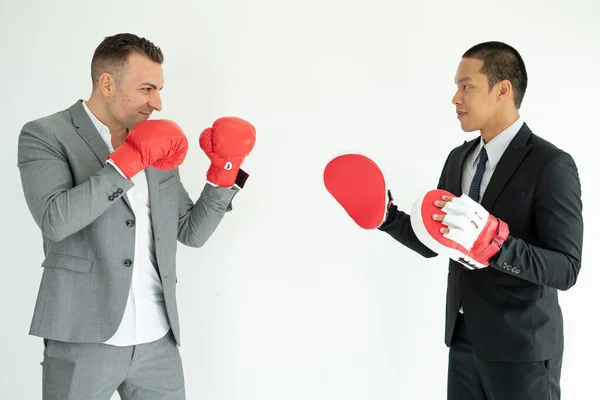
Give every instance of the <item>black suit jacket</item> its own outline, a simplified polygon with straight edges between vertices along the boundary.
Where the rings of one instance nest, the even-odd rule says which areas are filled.
[[[535,134],[524,124],[501,158],[482,198],[481,205],[493,215],[507,222],[511,233],[501,250],[491,261],[489,267],[478,270],[469,270],[450,259],[448,277],[445,343],[450,347],[458,310],[462,302],[465,321],[475,351],[485,359],[492,361],[535,361],[548,359],[563,353],[563,320],[557,296],[557,290],[566,290],[575,285],[580,268],[583,236],[583,221],[580,183],[576,164],[570,155]],[[411,227],[409,215],[399,210],[393,205],[385,222],[379,229],[386,232],[409,248],[426,257],[433,257],[437,255],[418,240]],[[476,147],[479,137],[452,150],[447,159],[439,179],[438,188],[447,190],[458,196],[462,195],[461,184],[464,159]]]

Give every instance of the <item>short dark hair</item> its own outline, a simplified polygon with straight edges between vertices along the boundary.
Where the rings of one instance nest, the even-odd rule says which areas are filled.
[[[512,85],[514,93],[514,102],[516,107],[520,108],[524,96],[527,88],[528,80],[526,69],[523,59],[516,49],[505,43],[497,41],[490,41],[477,44],[472,47],[463,54],[463,58],[471,58],[483,61],[483,65],[480,72],[487,76],[489,83],[489,91],[497,83],[503,80],[509,80]]]
[[[147,39],[130,33],[121,33],[105,37],[96,49],[93,55],[91,65],[91,76],[94,87],[98,84],[99,79],[102,73],[108,72],[115,75],[115,79],[119,79],[129,55],[132,53],[138,53],[146,56],[154,62],[162,64],[164,59],[162,50]]]

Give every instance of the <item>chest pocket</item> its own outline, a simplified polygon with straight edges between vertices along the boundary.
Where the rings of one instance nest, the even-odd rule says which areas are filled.
[[[531,202],[531,196],[533,196],[533,191],[528,191],[521,189],[513,189],[511,190],[505,190],[502,194],[502,202],[509,204],[519,204],[528,202]]]

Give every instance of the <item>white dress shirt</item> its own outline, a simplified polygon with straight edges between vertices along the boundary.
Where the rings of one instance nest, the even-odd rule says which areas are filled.
[[[135,240],[134,259],[131,285],[125,309],[120,326],[114,335],[104,343],[117,346],[126,346],[150,342],[162,338],[170,329],[167,317],[162,285],[157,270],[150,210],[148,186],[145,171],[143,170],[131,178],[134,185],[126,194],[135,215]],[[95,117],[83,100],[83,106],[110,152],[114,151],[111,140],[110,130]]]
[[[522,117],[519,117],[516,121],[495,137],[486,145],[481,137],[476,148],[466,158],[463,169],[462,188],[462,192],[466,194],[469,193],[471,183],[476,171],[481,149],[485,146],[488,157],[482,179],[479,193],[481,197],[476,201],[480,202],[483,197],[485,191],[498,163],[504,152],[523,125]]]
[[[516,121],[495,137],[486,144],[481,137],[476,148],[466,157],[463,168],[463,175],[461,184],[462,192],[468,195],[472,179],[476,171],[480,153],[482,148],[485,147],[488,158],[486,162],[483,176],[481,181],[480,192],[480,198],[476,200],[480,202],[498,163],[504,152],[523,125],[523,121],[520,116]],[[462,305],[459,311],[463,312]]]

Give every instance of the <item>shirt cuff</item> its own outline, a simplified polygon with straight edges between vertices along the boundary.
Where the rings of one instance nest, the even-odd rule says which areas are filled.
[[[115,168],[120,175],[126,179],[128,179],[125,175],[116,165],[113,161],[112,159],[108,159],[107,162],[107,164],[109,164],[113,166],[113,168]]]

